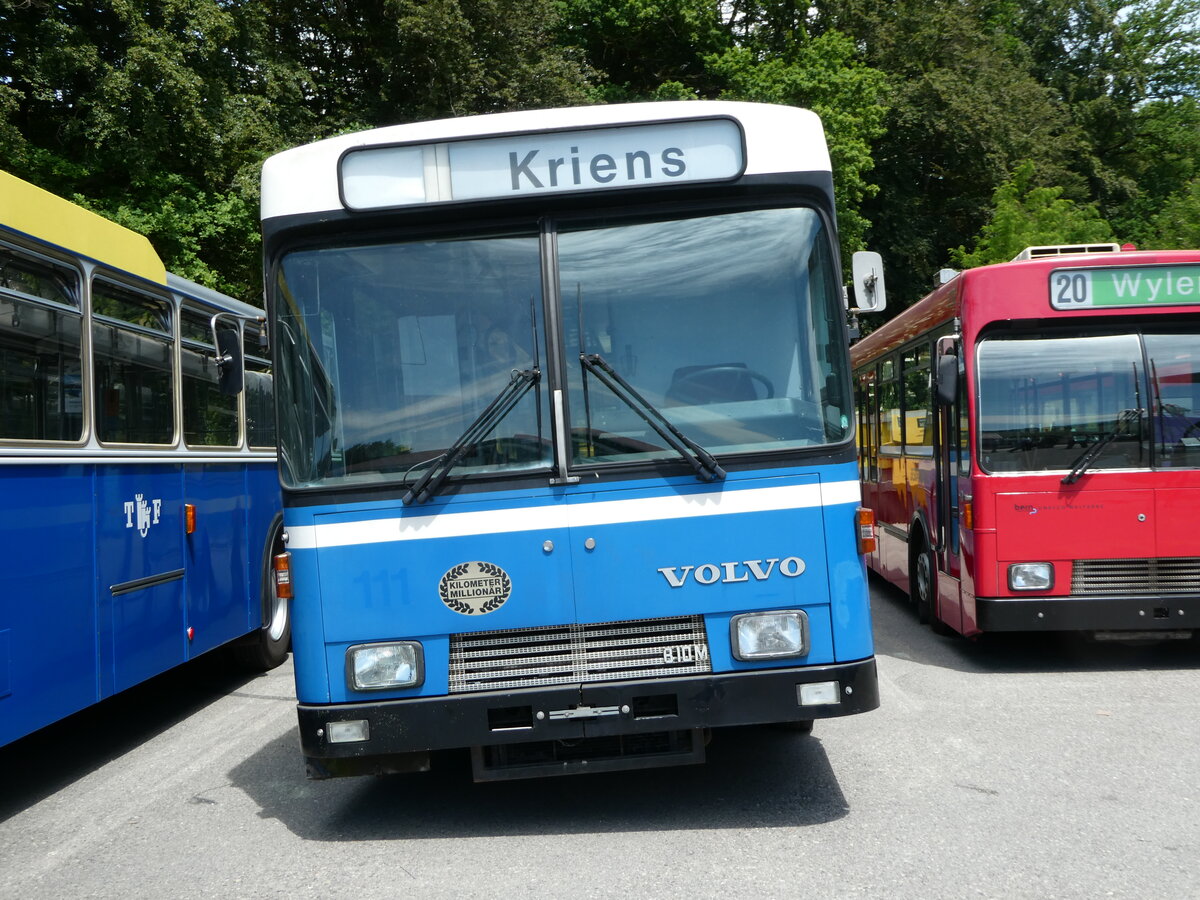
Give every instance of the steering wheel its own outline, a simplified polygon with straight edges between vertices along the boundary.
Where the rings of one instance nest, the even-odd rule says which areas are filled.
[[[728,365],[715,365],[696,369],[676,377],[669,392],[675,399],[697,404],[724,402],[756,398],[752,398],[728,395],[734,392],[731,388],[743,379],[763,385],[767,399],[775,397],[775,388],[770,379],[762,373],[742,366]]]

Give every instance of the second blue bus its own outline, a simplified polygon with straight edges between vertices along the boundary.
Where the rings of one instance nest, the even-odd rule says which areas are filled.
[[[289,645],[289,607],[276,588],[270,562],[282,547],[270,363],[265,357],[263,311],[167,272],[146,238],[7,173],[0,172],[0,596],[0,745],[7,744],[207,652],[231,647],[238,663],[268,669],[285,661]]]

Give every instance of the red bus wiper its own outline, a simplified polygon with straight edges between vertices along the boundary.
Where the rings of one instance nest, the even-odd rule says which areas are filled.
[[[673,450],[694,468],[699,479],[708,482],[725,479],[726,473],[713,456],[701,446],[686,436],[614,370],[600,354],[580,353],[580,361],[585,370],[592,374],[651,427]]]
[[[1087,448],[1074,462],[1068,474],[1061,479],[1061,483],[1066,484],[1075,483],[1097,457],[1104,448],[1122,434],[1128,432],[1130,423],[1139,419],[1142,413],[1142,409],[1132,408],[1121,411],[1114,427],[1110,430],[1094,444]]]

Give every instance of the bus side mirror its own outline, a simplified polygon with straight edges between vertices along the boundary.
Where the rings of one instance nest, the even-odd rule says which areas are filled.
[[[240,335],[237,328],[226,328],[216,329],[216,361],[218,369],[218,389],[222,395],[235,396],[244,389],[244,361]]]
[[[856,310],[864,312],[882,312],[886,307],[886,296],[882,260],[879,252],[859,251],[852,255],[852,281]]]
[[[951,355],[938,356],[936,375],[936,399],[939,404],[945,406],[952,406],[956,399],[958,390],[958,357]]]

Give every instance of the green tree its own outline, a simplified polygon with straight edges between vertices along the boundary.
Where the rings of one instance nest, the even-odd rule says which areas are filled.
[[[1033,184],[1035,165],[1027,160],[1019,165],[1011,178],[999,186],[993,194],[993,214],[976,239],[974,249],[969,252],[962,246],[950,252],[951,263],[958,268],[967,268],[1010,260],[1026,247],[1041,245],[1113,242],[1112,228],[1100,216],[1094,204],[1079,204],[1063,198],[1061,187],[1038,187]]]
[[[252,301],[260,295],[256,242],[257,167],[264,154],[290,140],[295,107],[280,101],[278,68],[258,53],[261,42],[249,2],[190,0],[156,3],[129,0],[95,3],[27,1],[0,5],[0,81],[5,87],[0,145],[8,170],[60,195],[77,198],[95,210],[146,232],[170,269]]]
[[[351,129],[438,116],[582,102],[589,94],[588,70],[571,49],[558,45],[553,0],[218,0],[98,0],[0,0],[0,152],[9,171],[148,234],[169,269],[253,302],[261,293],[257,214],[259,169],[269,153]]]
[[[707,67],[706,57],[732,47],[732,36],[721,14],[721,5],[711,0],[559,0],[561,42],[579,49],[597,73],[595,99],[604,103],[662,99],[689,99],[715,96],[719,88]]]
[[[1021,160],[1033,160],[1042,183],[1062,185],[1065,195],[1086,200],[1086,185],[1069,168],[1084,139],[1051,89],[1039,83],[1008,25],[1009,3],[974,0],[818,0],[814,26],[850,33],[863,60],[885,74],[889,88],[884,132],[870,146],[879,193],[863,200],[862,214],[872,223],[866,242],[885,256],[892,309],[900,310],[928,291],[935,270],[945,265],[946,248],[962,244],[987,222],[994,191]]]
[[[877,190],[868,176],[872,166],[871,143],[882,133],[884,76],[861,62],[851,41],[838,31],[813,32],[809,5],[782,0],[562,0],[562,41],[579,47],[599,73],[598,98],[611,102],[628,100],[714,98],[793,105],[815,110],[824,121],[834,172],[835,190],[844,249],[861,248],[868,223],[861,213],[863,200]]]
[[[1028,50],[1034,74],[1056,94],[1088,140],[1074,160],[1074,170],[1087,179],[1090,195],[1099,201],[1101,212],[1123,232],[1141,239],[1156,209],[1194,177],[1200,164],[1200,115],[1195,104],[1200,93],[1200,0],[1031,0],[1017,5],[1012,28]]]
[[[1200,176],[1192,180],[1174,195],[1166,199],[1161,209],[1150,222],[1144,247],[1159,249],[1189,249],[1200,248]]]
[[[874,166],[870,144],[883,133],[885,80],[882,73],[859,63],[852,40],[836,31],[811,37],[798,27],[775,51],[753,46],[756,31],[748,32],[743,43],[709,59],[709,69],[727,85],[720,95],[725,98],[800,106],[815,111],[824,122],[834,172],[835,194],[844,256],[863,247],[869,223],[862,213],[864,201],[878,190],[867,174]],[[777,43],[778,33],[773,30],[768,35],[771,43]]]

